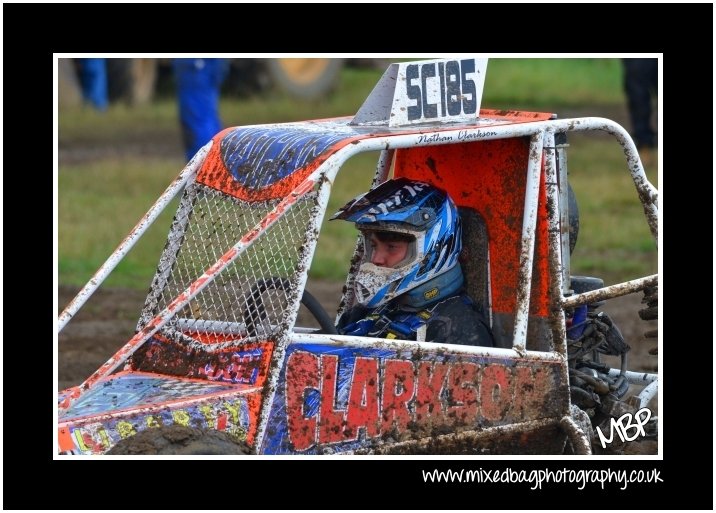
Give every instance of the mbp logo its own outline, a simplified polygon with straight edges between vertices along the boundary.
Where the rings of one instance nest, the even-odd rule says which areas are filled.
[[[609,438],[605,437],[600,428],[597,425],[596,430],[599,437],[602,448],[606,448],[606,444],[611,444],[614,439],[615,431],[622,442],[629,442],[633,441],[640,436],[642,437],[647,436],[643,426],[651,419],[651,411],[645,407],[636,412],[636,414],[626,413],[617,419],[612,418],[610,421],[610,434]],[[634,430],[632,435],[629,431]]]

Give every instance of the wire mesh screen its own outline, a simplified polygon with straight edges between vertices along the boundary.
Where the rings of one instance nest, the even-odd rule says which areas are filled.
[[[226,335],[262,339],[275,335],[291,313],[298,309],[300,298],[295,286],[298,267],[306,252],[307,234],[314,232],[309,226],[316,197],[315,191],[301,197],[282,217],[261,235],[232,263],[228,266],[164,327],[164,335],[194,334],[206,342],[226,341]],[[186,192],[175,218],[141,321],[145,323],[168,305],[273,210],[280,200],[249,203],[194,183]]]

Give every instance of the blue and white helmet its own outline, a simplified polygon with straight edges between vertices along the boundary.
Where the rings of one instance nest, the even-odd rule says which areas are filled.
[[[386,181],[376,188],[348,202],[330,219],[340,219],[354,222],[364,237],[364,257],[355,278],[356,302],[369,308],[375,308],[453,269],[457,264],[462,245],[461,221],[454,202],[445,192],[427,183],[401,178]],[[368,240],[371,231],[398,232],[413,236],[405,258],[393,267],[381,267],[371,263],[371,245]]]

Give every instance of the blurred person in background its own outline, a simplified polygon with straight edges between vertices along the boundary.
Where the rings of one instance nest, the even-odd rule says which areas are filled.
[[[102,58],[80,58],[76,60],[78,68],[79,77],[82,93],[83,101],[100,111],[105,111],[109,105],[108,92],[108,85],[106,59]]]
[[[176,79],[180,121],[182,129],[183,142],[187,161],[191,159],[200,148],[222,129],[222,125],[219,115],[219,100],[221,86],[228,73],[228,59],[177,58],[173,60],[173,65]]]
[[[652,110],[652,99],[656,98],[658,87],[658,60],[654,58],[622,58],[624,73],[624,86],[632,129],[632,136],[638,149],[655,148],[657,140],[656,133],[651,124]]]

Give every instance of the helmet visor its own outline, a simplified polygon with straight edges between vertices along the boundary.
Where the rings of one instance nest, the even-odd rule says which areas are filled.
[[[407,249],[404,257],[400,260],[389,266],[394,269],[400,269],[414,263],[418,254],[417,247],[417,240],[414,234],[408,231],[399,229],[371,228],[361,226],[359,229],[363,240],[364,250],[363,263],[371,263],[374,259],[374,254],[377,244],[407,243]]]

